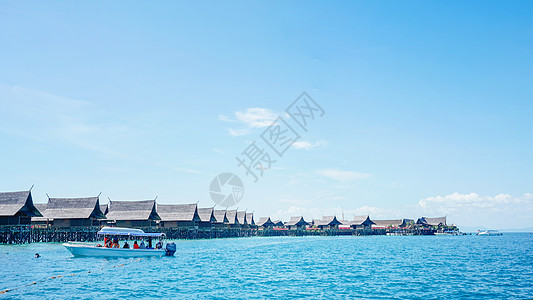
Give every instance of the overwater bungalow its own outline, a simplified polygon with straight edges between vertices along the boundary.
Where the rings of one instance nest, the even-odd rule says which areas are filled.
[[[31,218],[34,217],[42,216],[38,209],[34,206],[30,189],[30,191],[11,192],[4,192],[0,193],[0,225],[24,225],[31,224]]]
[[[237,214],[237,219],[240,226],[242,228],[249,227],[246,225],[248,225],[246,221],[246,211],[238,211]]]
[[[259,221],[256,222],[256,224],[258,227],[267,228],[271,228],[275,225],[274,224],[270,218],[271,217],[260,217]]]
[[[99,201],[99,197],[87,197],[85,198],[49,198],[46,208],[42,214],[42,219],[35,219],[35,223],[40,224],[44,223],[56,227],[70,227],[93,226],[99,226],[100,224],[99,220],[106,218],[100,209]]]
[[[414,223],[413,220],[409,219],[392,219],[390,220],[371,220],[375,223],[371,227],[377,229],[396,228],[404,228]]]
[[[200,228],[211,228],[216,222],[217,221],[214,215],[214,208],[212,207],[210,208],[198,208],[198,214],[200,218],[199,225]]]
[[[310,225],[310,223],[305,221],[303,217],[304,216],[292,216],[289,221],[284,224],[288,229],[302,229],[306,228],[306,226]]]
[[[226,210],[214,210],[213,216],[214,215],[216,222],[215,220],[214,227],[217,228],[221,228],[226,227],[229,222],[226,215]]]
[[[284,222],[281,220],[274,220],[272,221],[274,225],[272,226],[275,227],[282,227],[284,226]]]
[[[438,217],[432,218],[426,217],[422,217],[417,220],[416,224],[422,226],[446,226],[446,216],[444,217]]]
[[[226,217],[228,221],[228,228],[240,228],[240,224],[237,218],[237,210],[229,210],[227,211],[226,212]]]
[[[322,219],[318,220],[313,220],[313,225],[314,225],[321,229],[331,229],[338,228],[339,225],[343,225],[342,224],[341,222],[337,220],[336,216],[324,216]]]
[[[197,228],[198,224],[201,220],[198,214],[197,204],[187,204],[169,205],[157,204],[157,212],[161,218],[160,225],[162,227],[168,228],[171,227],[192,227]]]
[[[161,219],[156,210],[156,199],[152,200],[132,201],[120,201],[110,200],[108,207],[108,211],[106,215],[107,220],[107,224],[119,227],[143,227],[156,226],[156,221]]]
[[[370,219],[368,215],[364,215],[362,216],[354,216],[353,220],[349,221],[342,221],[343,225],[348,225],[353,229],[362,229],[371,228],[372,224],[374,224],[374,222]]]
[[[254,222],[253,212],[249,212],[251,213],[246,213],[246,223],[247,223],[249,227],[256,227],[255,220]]]

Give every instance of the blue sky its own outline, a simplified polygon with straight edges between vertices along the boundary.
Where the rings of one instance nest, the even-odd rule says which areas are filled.
[[[265,216],[288,219],[292,215],[303,215],[309,219],[331,214],[350,218],[355,214],[370,214],[374,219],[447,215],[449,222],[468,227],[517,228],[533,226],[532,150],[533,21],[530,1],[457,1],[437,2],[425,1],[385,2],[341,1],[331,4],[316,1],[194,2],[162,1],[155,3],[136,1],[94,2],[38,2],[3,1],[0,5],[0,104],[2,111],[0,122],[0,191],[23,190],[34,184],[34,202],[46,202],[46,193],[54,197],[91,196],[102,192],[102,199],[131,200],[158,198],[159,203],[199,203],[202,207],[212,206],[208,191],[211,179],[221,172],[233,172],[243,179],[246,191],[238,207]],[[255,183],[234,160],[252,141],[257,141],[271,119],[281,114],[304,90],[324,108],[326,115],[313,121],[300,140]]]

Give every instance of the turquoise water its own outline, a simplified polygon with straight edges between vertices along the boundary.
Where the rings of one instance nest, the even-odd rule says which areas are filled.
[[[71,299],[134,298],[168,298],[228,299],[302,298],[435,299],[516,299],[533,298],[533,233],[489,237],[467,236],[377,236],[355,237],[283,237],[177,241],[178,251],[174,257],[136,259],[75,258],[59,244],[37,244],[14,246],[0,246],[0,261],[2,268],[0,289],[15,289],[0,296],[0,298],[67,298]],[[34,252],[40,253],[43,257],[34,259]],[[50,278],[59,275],[63,277]]]

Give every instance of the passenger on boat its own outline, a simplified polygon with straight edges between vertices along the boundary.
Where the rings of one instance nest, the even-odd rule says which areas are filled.
[[[139,249],[139,245],[138,245],[137,241],[134,241],[133,248],[135,249]]]
[[[141,249],[146,249],[146,245],[145,245],[144,241],[145,240],[141,241],[141,243],[139,247]]]
[[[130,247],[127,241],[126,240],[123,246],[123,248],[127,249],[131,248]]]
[[[156,244],[155,248],[158,249],[162,249],[162,245],[161,241],[158,241]]]
[[[114,238],[113,240],[113,244],[112,247],[115,248],[120,248],[119,242],[118,238]]]
[[[104,247],[109,248],[113,247],[112,246],[112,241],[111,239],[106,237],[104,243]]]

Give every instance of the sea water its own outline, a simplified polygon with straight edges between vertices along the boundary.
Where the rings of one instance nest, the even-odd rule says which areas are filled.
[[[38,243],[27,245],[0,245],[0,290],[11,289],[0,297],[20,299],[44,298],[93,299],[130,298],[262,299],[280,298],[337,299],[516,299],[533,298],[533,234],[529,233],[509,234],[501,236],[386,236],[336,237],[265,237],[201,240],[176,240],[178,248],[175,257],[131,258],[114,258],[74,257],[59,243]],[[42,256],[35,259],[35,253]]]

